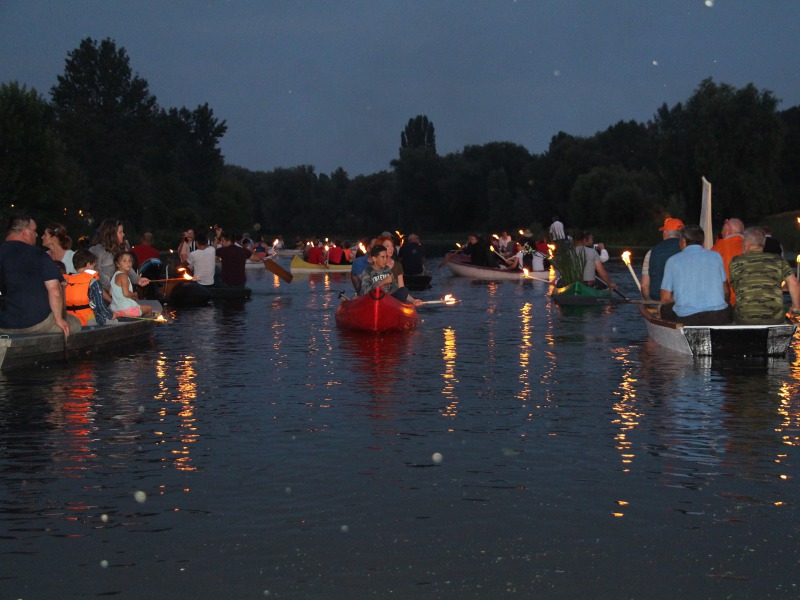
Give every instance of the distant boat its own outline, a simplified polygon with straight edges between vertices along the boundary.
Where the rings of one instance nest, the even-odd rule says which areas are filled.
[[[341,273],[350,272],[352,269],[352,265],[326,264],[315,264],[304,261],[298,256],[294,256],[290,265],[290,270],[292,274],[303,273],[325,273],[336,272]]]
[[[452,273],[457,276],[489,281],[506,280],[510,280],[519,281],[532,278],[549,279],[549,271],[529,271],[527,278],[523,271],[518,270],[502,269],[494,267],[480,266],[471,264],[469,257],[465,255],[463,256],[456,256],[447,260],[446,264]]]

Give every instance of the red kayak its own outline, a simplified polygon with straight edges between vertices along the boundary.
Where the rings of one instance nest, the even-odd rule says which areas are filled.
[[[416,327],[418,320],[418,316],[414,305],[400,302],[390,295],[376,289],[363,296],[357,297],[351,300],[343,299],[336,312],[335,317],[337,324],[340,328],[372,332],[383,332],[387,331],[412,329]]]

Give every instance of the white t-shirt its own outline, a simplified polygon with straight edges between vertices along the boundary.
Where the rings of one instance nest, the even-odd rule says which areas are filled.
[[[214,284],[214,278],[216,262],[216,252],[213,247],[209,246],[204,249],[195,250],[189,253],[187,261],[189,265],[193,270],[196,281],[202,285],[210,286]]]

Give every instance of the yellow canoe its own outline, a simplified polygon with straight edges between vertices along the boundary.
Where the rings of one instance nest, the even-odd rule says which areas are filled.
[[[303,261],[299,256],[294,256],[290,266],[290,271],[293,273],[325,273],[336,272],[340,273],[345,272],[350,272],[352,268],[351,264],[343,265],[332,264],[328,265],[322,264],[314,264]]]

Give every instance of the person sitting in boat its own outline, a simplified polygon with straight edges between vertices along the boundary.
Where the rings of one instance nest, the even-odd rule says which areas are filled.
[[[133,255],[131,251],[124,250],[115,254],[114,263],[117,269],[110,281],[110,292],[112,300],[110,308],[118,317],[128,317],[151,316],[154,308],[148,305],[140,305],[130,277],[133,264]]]
[[[73,260],[77,273],[63,275],[66,282],[64,289],[66,309],[68,313],[78,318],[82,326],[93,325],[103,325],[107,322],[113,320],[116,316],[106,305],[103,299],[103,292],[98,273],[95,269],[97,257],[87,249],[76,251]]]
[[[732,258],[744,252],[744,242],[743,238],[744,226],[743,222],[739,219],[735,218],[729,218],[724,223],[721,232],[721,238],[716,241],[711,249],[719,253],[723,259],[727,278],[730,280],[730,270],[729,268]],[[735,293],[731,290],[730,299],[730,304],[735,306]]]
[[[124,229],[120,221],[113,219],[105,219],[100,224],[93,240],[93,245],[88,249],[98,258],[96,266],[107,302],[111,302],[110,289],[111,279],[116,270],[114,255],[126,249]],[[134,285],[147,286],[150,282],[148,278],[139,276],[135,271],[131,270],[129,274],[129,279]]]
[[[662,233],[662,241],[646,253],[642,266],[641,277],[641,292],[644,299],[660,300],[661,283],[666,262],[670,257],[680,252],[680,237],[685,224],[678,218],[667,218],[659,229]]]
[[[376,243],[370,250],[371,263],[361,275],[361,283],[358,296],[363,296],[375,289],[380,289],[403,303],[423,304],[421,300],[415,299],[409,294],[408,289],[403,286],[399,286],[397,280],[392,273],[391,268],[387,265],[388,255],[386,248],[381,243]]]
[[[582,231],[573,241],[576,253],[585,255],[585,262],[583,276],[583,283],[588,286],[594,286],[598,280],[610,289],[614,289],[617,287],[608,274],[604,266],[600,255],[594,247],[593,234],[588,231]]]
[[[377,243],[377,238],[373,238],[365,244],[362,242],[359,246],[359,252],[361,252],[362,250],[361,246],[363,245],[363,254],[361,254],[353,261],[351,269],[351,281],[356,292],[359,292],[361,285],[361,276],[365,270],[369,267],[370,261],[370,250]]]
[[[550,238],[554,242],[565,239],[566,238],[564,224],[560,221],[558,216],[552,216],[552,222],[549,229]]]
[[[145,232],[140,236],[139,243],[132,248],[132,252],[134,253],[136,260],[136,264],[139,266],[143,265],[147,260],[160,258],[160,254],[158,250],[153,247],[153,235],[149,232]]]
[[[81,323],[76,317],[64,314],[62,295],[62,276],[55,262],[44,250],[36,247],[36,223],[29,215],[11,217],[5,241],[0,247],[0,290],[3,308],[0,312],[0,334],[61,333],[67,335],[80,329]]]
[[[320,240],[309,249],[306,261],[311,264],[325,264],[327,260],[327,252],[324,247],[321,240]]]
[[[342,242],[337,238],[329,249],[327,255],[327,260],[329,264],[335,264],[339,265],[344,264],[352,264],[347,259]]]
[[[686,325],[720,325],[729,324],[731,320],[730,308],[726,300],[729,294],[729,286],[722,258],[719,253],[702,248],[705,235],[702,228],[696,225],[686,225],[682,231],[680,241],[681,251],[667,260],[661,285],[661,317],[667,320],[678,321]]]
[[[471,264],[477,266],[488,266],[487,253],[487,246],[475,233],[468,236],[468,240],[464,247],[461,249],[461,253],[469,255]]]
[[[246,260],[252,255],[250,251],[235,244],[233,235],[224,231],[221,237],[221,242],[222,246],[216,250],[216,254],[221,260],[221,268],[219,278],[214,284],[218,286],[243,288],[246,283]]]
[[[405,285],[404,277],[405,273],[402,264],[397,260],[395,260],[395,247],[393,237],[384,235],[377,238],[377,243],[383,246],[387,252],[387,265],[390,269],[399,287],[404,289]]]
[[[268,257],[273,252],[271,247],[267,244],[263,234],[259,234],[252,248],[251,261],[256,260],[262,261]]]
[[[186,264],[189,253],[197,249],[197,245],[195,239],[195,232],[193,228],[188,228],[183,234],[177,250],[178,255],[182,264]]]
[[[402,265],[405,273],[412,275],[419,275],[424,274],[425,254],[420,238],[417,234],[411,233],[405,239],[398,253],[398,260]]]
[[[55,223],[45,228],[41,236],[42,242],[42,246],[47,249],[47,253],[56,261],[60,262],[64,265],[66,273],[74,274],[76,271],[73,264],[74,251],[72,249],[72,239],[67,235],[65,227],[61,224]]]
[[[507,231],[503,231],[501,236],[499,236],[498,241],[498,251],[502,254],[507,257],[513,245],[513,240]]]
[[[730,284],[737,296],[737,301],[734,307],[734,322],[743,325],[767,325],[784,323],[786,312],[783,299],[782,282],[786,282],[792,302],[791,311],[795,314],[800,313],[800,283],[786,260],[776,254],[765,252],[766,235],[762,227],[749,227],[743,231],[744,253],[732,258],[730,265]]]
[[[208,237],[201,233],[196,239],[198,249],[190,252],[187,258],[187,262],[188,268],[192,274],[194,281],[201,285],[209,287],[214,285],[215,272],[216,268],[216,250],[209,242]]]

